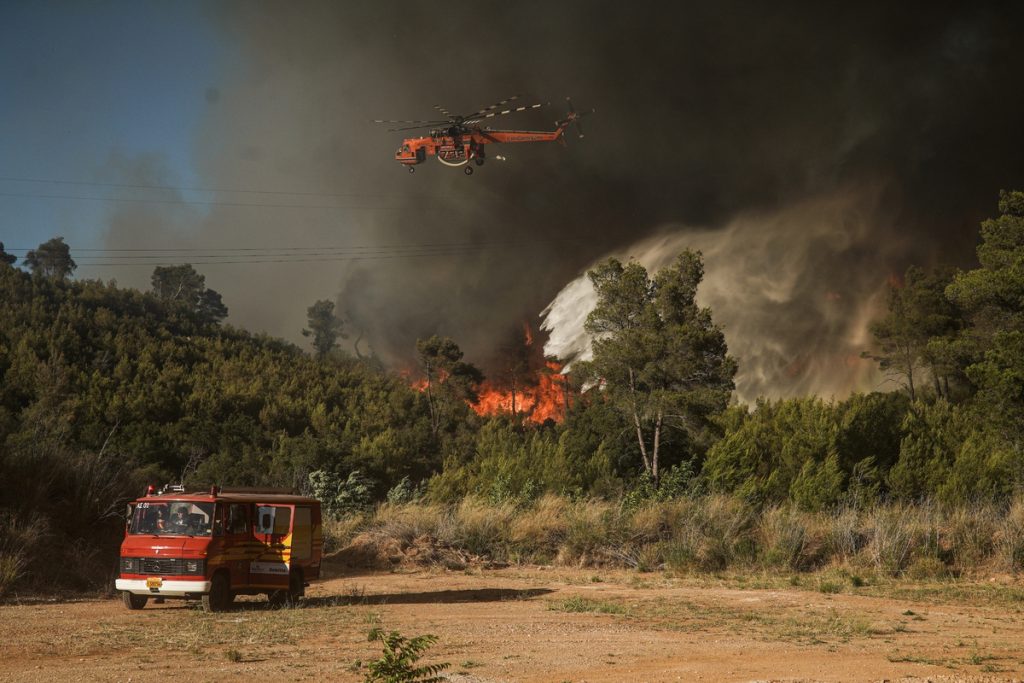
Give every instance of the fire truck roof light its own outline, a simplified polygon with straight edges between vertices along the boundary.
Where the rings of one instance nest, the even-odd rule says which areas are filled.
[[[154,495],[155,491],[155,486],[153,485],[148,485],[147,488],[146,492],[146,496],[149,496]]]

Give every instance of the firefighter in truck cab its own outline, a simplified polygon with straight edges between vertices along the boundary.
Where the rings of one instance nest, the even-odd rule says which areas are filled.
[[[186,493],[182,486],[166,488],[158,493],[150,485],[146,495],[129,504],[126,531],[120,554],[120,572],[115,584],[129,610],[143,609],[151,597],[158,603],[168,599],[200,600],[207,611],[227,610],[236,596],[265,594],[272,603],[281,604],[299,600],[311,580],[319,578],[322,554],[321,506],[318,500],[278,490],[222,489],[213,486],[209,491]]]

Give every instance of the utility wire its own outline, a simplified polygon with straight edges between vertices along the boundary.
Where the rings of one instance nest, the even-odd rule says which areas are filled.
[[[452,242],[409,244],[357,245],[334,245],[291,247],[208,247],[194,248],[190,247],[172,248],[73,248],[74,253],[86,252],[85,258],[148,258],[152,255],[166,256],[213,257],[241,255],[270,256],[279,255],[283,256],[364,254],[370,252],[430,252],[440,250],[478,250],[498,248],[535,247],[539,244],[578,243],[574,239],[550,239],[548,240],[473,242]],[[11,253],[25,253],[33,249],[25,247],[12,247],[5,250]]]
[[[137,189],[146,189],[197,192],[220,193],[240,193],[270,195],[325,197],[373,197],[414,196],[407,195],[380,193],[339,193],[253,189],[210,188],[200,187],[102,182],[83,181],[60,179],[51,179],[5,176],[0,176],[0,181],[7,182],[15,182],[49,184]]]
[[[285,204],[241,202],[205,201],[201,200],[97,197],[76,195],[33,193],[22,193],[0,192],[0,196],[7,197],[21,197],[51,199],[65,199],[125,203],[160,204],[177,204],[236,207],[322,209],[370,210],[385,211],[433,211],[448,210],[441,207],[434,207],[412,204],[405,206],[378,206],[327,204]]]
[[[178,265],[183,261],[198,265],[323,262],[362,261],[405,258],[440,257],[475,255],[492,249],[537,248],[538,241],[434,243],[410,245],[395,244],[387,245],[360,245],[345,247],[267,247],[211,249],[207,248],[100,249],[94,248],[75,249],[74,252],[86,252],[86,256],[80,256],[75,260],[81,266],[139,266]],[[10,248],[9,252],[23,254],[31,250],[24,248]],[[548,240],[552,243],[569,243],[573,240]]]

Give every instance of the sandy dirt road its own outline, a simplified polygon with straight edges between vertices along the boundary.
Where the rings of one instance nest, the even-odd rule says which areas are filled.
[[[492,681],[616,682],[637,681],[1010,681],[1024,679],[1024,602],[972,604],[972,600],[907,600],[795,588],[743,590],[673,581],[656,574],[511,567],[493,571],[424,571],[343,576],[313,585],[302,608],[270,609],[263,601],[245,600],[228,613],[206,614],[193,605],[172,601],[130,613],[119,600],[33,601],[0,606],[0,681],[124,681],[363,680],[361,664],[380,655],[379,646],[366,640],[367,631],[376,626],[409,635],[434,634],[440,638],[423,662],[450,662],[449,679],[466,683]]]

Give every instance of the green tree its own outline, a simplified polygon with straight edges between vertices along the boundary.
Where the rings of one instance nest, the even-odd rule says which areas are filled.
[[[691,443],[708,442],[712,417],[725,409],[734,386],[736,363],[728,354],[723,333],[713,322],[710,309],[698,307],[694,297],[704,274],[700,253],[686,250],[672,264],[651,278],[639,263],[624,264],[613,258],[588,272],[599,299],[584,328],[594,336],[592,361],[581,364],[579,373],[600,385],[611,402],[622,412],[635,432],[645,472],[657,483],[660,476],[659,458],[666,429],[675,430]]]
[[[77,267],[75,261],[71,258],[69,246],[65,243],[63,237],[57,237],[40,244],[37,249],[28,251],[24,259],[24,264],[30,268],[33,273],[49,278],[64,279],[70,276]]]
[[[313,346],[317,359],[324,360],[338,344],[338,338],[347,339],[347,335],[343,331],[343,321],[335,315],[335,303],[329,300],[319,300],[307,309],[308,329],[301,330],[304,337],[313,337]]]
[[[903,284],[890,286],[887,315],[870,326],[877,349],[875,353],[865,352],[864,356],[877,361],[882,370],[899,381],[908,393],[911,401],[916,400],[924,379],[930,375],[937,396],[946,397],[949,393],[949,379],[957,371],[948,354],[940,353],[941,347],[930,343],[940,339],[952,339],[964,324],[957,308],[945,295],[945,290],[954,277],[952,269],[936,269],[929,272],[912,265],[906,272]]]
[[[475,402],[477,398],[476,388],[483,380],[483,375],[475,366],[462,360],[463,353],[456,343],[449,338],[435,335],[425,340],[418,340],[416,346],[418,361],[425,380],[424,393],[429,405],[432,434],[436,437],[443,426],[458,414],[466,414],[466,402]]]
[[[1001,192],[998,217],[981,223],[981,241],[977,251],[980,268],[959,273],[947,289],[948,298],[964,309],[973,327],[963,335],[962,342],[973,361],[966,373],[977,389],[976,404],[990,425],[1001,427],[1020,452],[1024,435],[1024,191]]]
[[[17,257],[13,255],[6,252],[4,247],[4,243],[0,241],[0,264],[7,265],[13,265],[17,259]]]
[[[180,302],[203,323],[217,324],[228,315],[228,310],[222,301],[221,295],[205,286],[205,276],[197,272],[190,263],[172,266],[157,266],[151,277],[152,291],[161,300],[171,302]]]

